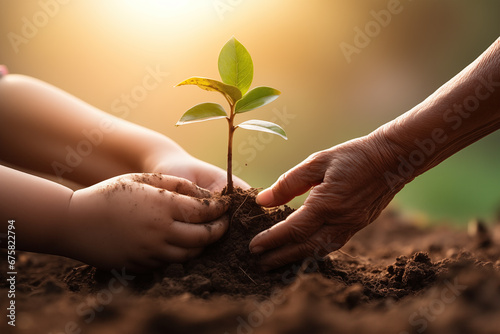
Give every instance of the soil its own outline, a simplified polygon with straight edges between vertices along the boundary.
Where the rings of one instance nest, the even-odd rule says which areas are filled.
[[[500,324],[500,223],[485,224],[478,220],[471,223],[468,231],[454,229],[443,224],[436,227],[423,227],[391,210],[387,210],[370,226],[360,232],[340,250],[322,259],[310,259],[266,273],[260,271],[257,265],[258,258],[248,252],[248,243],[255,234],[286,218],[293,210],[287,207],[267,211],[254,203],[255,190],[250,192],[236,192],[230,209],[231,225],[227,235],[206,249],[202,256],[183,264],[171,264],[163,269],[147,275],[139,275],[123,269],[103,271],[67,258],[17,251],[16,304],[16,327],[9,326],[7,315],[9,285],[6,261],[1,260],[0,277],[0,308],[3,314],[0,323],[0,333],[123,333],[155,334],[160,333],[284,333],[499,333]],[[0,256],[7,259],[7,251],[2,249]]]

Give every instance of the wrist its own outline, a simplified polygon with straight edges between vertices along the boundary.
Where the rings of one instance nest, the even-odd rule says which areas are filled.
[[[385,185],[392,191],[398,192],[408,183],[412,181],[417,175],[417,171],[414,165],[409,158],[411,155],[404,146],[402,142],[396,139],[391,133],[395,130],[391,127],[394,125],[388,123],[366,136],[367,141],[373,145],[373,150],[378,156],[378,160],[377,168],[380,178],[383,179]]]
[[[2,187],[0,193],[0,210],[4,219],[14,219],[19,222],[16,227],[16,234],[18,238],[17,246],[20,250],[49,253],[54,253],[60,241],[60,228],[66,223],[68,205],[73,191],[69,188],[51,181],[6,167],[0,165],[0,175],[2,179]],[[10,216],[5,217],[6,213]]]
[[[169,172],[173,167],[176,161],[183,160],[191,156],[180,146],[172,140],[165,136],[159,135],[160,136],[154,145],[151,145],[148,150],[145,151],[140,162],[140,172],[146,173],[157,172],[161,171],[163,173],[169,174]]]
[[[70,232],[71,228],[69,228],[72,219],[70,216],[70,211],[71,201],[75,191],[71,191],[68,195],[67,202],[63,207],[57,219],[52,220],[50,224],[45,224],[45,231],[43,248],[42,252],[61,256],[72,257],[68,253],[72,248],[72,241],[75,237]]]

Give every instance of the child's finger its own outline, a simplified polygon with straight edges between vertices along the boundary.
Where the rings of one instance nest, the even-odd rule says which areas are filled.
[[[128,270],[138,273],[143,273],[150,272],[152,269],[164,267],[170,263],[181,263],[194,258],[202,253],[204,247],[196,248],[186,248],[166,243],[158,250],[146,257],[137,257],[128,260],[127,267]],[[102,267],[107,269],[111,269],[113,268]]]
[[[0,63],[0,78],[8,74],[8,70],[6,66],[5,65],[1,65]]]
[[[204,247],[218,240],[226,231],[229,225],[229,216],[223,216],[223,217],[205,224],[188,224],[179,221],[175,221],[170,225],[168,233],[166,237],[168,243],[181,247],[190,248],[197,248]]]
[[[320,218],[315,215],[315,211],[311,209],[307,206],[303,205],[284,220],[274,225],[270,228],[257,234],[251,241],[249,246],[252,253],[261,253],[265,251],[278,248],[289,243],[296,244],[301,244],[305,242],[321,227],[322,221]]]
[[[159,196],[155,196],[158,205],[169,208],[171,218],[175,220],[187,223],[202,223],[211,221],[221,216],[228,208],[229,204],[227,198],[223,197],[216,199],[212,197],[210,191],[199,187],[190,181],[182,178],[154,173],[156,174],[131,174],[127,177],[138,183],[148,184],[153,187],[158,188]]]
[[[189,180],[168,175],[164,175],[159,173],[152,174],[132,174],[132,180],[136,182],[148,184],[155,187],[173,192],[180,194],[194,197],[199,198],[208,198],[212,195],[210,191],[206,189],[200,187],[195,184]]]
[[[170,244],[166,244],[158,253],[154,255],[154,259],[162,262],[163,263],[180,263],[192,259],[201,254],[203,247],[195,248],[189,248],[181,247],[174,245]]]
[[[229,202],[226,197],[217,198],[204,198],[202,199],[174,193],[166,194],[166,201],[169,208],[171,217],[175,220],[186,223],[202,223],[209,222],[219,217],[226,212],[229,206]]]

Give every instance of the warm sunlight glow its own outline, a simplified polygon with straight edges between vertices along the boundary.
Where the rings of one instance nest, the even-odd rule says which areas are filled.
[[[100,2],[94,6],[93,10],[102,12],[104,10],[106,13],[100,16],[107,22],[103,23],[110,29],[115,31],[120,39],[126,38],[135,45],[149,41],[159,41],[168,42],[168,36],[178,39],[189,38],[191,31],[196,30],[208,25],[218,24],[220,21],[217,14],[213,8],[212,1],[206,0],[112,0],[104,2]]]
[[[123,4],[139,14],[143,15],[161,17],[171,17],[169,18],[181,17],[192,14],[194,12],[196,12],[210,4],[210,1],[202,0],[126,0]]]

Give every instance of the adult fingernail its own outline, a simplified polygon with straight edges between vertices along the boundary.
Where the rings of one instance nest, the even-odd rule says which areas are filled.
[[[267,206],[272,203],[273,199],[273,195],[272,190],[271,188],[268,188],[264,190],[256,196],[256,203],[259,205],[263,206]]]

